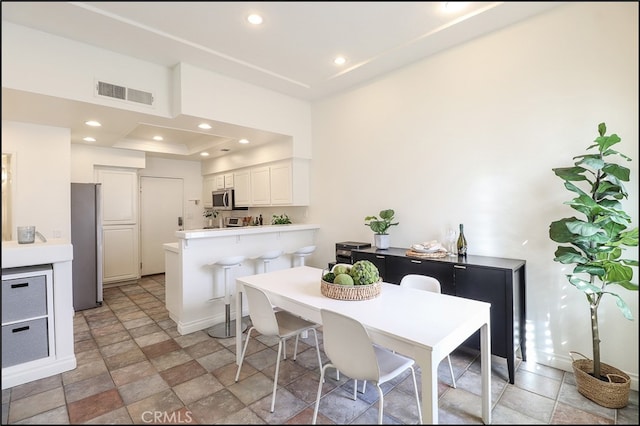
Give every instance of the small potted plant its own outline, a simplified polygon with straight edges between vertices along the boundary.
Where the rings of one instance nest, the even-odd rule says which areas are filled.
[[[393,222],[395,213],[393,209],[380,210],[379,214],[380,218],[376,216],[365,216],[365,225],[370,227],[370,228],[374,233],[374,244],[379,249],[385,249],[389,248],[389,237],[387,230],[392,226],[398,225],[400,222]]]
[[[279,216],[274,214],[272,219],[272,223],[273,225],[290,224],[292,223],[289,217],[285,214],[279,215]]]
[[[213,220],[217,217],[219,212],[217,210],[209,209],[205,209],[203,213],[203,216],[208,219],[208,227],[213,227]]]

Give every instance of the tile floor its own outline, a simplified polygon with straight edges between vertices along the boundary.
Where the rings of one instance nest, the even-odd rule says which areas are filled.
[[[181,336],[165,308],[164,274],[144,277],[135,284],[105,289],[103,307],[77,312],[74,319],[75,344],[78,366],[74,370],[2,391],[2,424],[144,424],[148,423],[223,424],[310,424],[320,374],[311,336],[299,347],[297,361],[292,360],[292,344],[288,345],[289,356],[281,365],[275,412],[269,412],[277,346],[277,341],[262,338],[252,339],[239,382],[234,381],[236,371],[234,339],[214,340],[203,331]],[[607,409],[589,401],[577,392],[573,374],[528,362],[519,362],[515,385],[508,385],[505,359],[494,357],[492,361],[493,424],[638,424],[638,392],[632,391],[629,405],[622,409]],[[451,388],[448,366],[445,360],[439,367],[439,420],[445,424],[482,424],[480,413],[480,367],[477,354],[459,349],[451,355],[458,388]],[[319,424],[372,424],[376,422],[378,405],[376,388],[369,384],[356,402],[350,398],[353,382],[342,375],[340,382],[331,374],[325,385],[318,420]],[[384,411],[386,424],[417,424],[411,378],[408,374],[385,386]]]

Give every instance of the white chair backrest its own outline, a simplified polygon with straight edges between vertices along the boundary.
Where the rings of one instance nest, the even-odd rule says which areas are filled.
[[[437,293],[441,293],[441,286],[439,281],[435,278],[429,276],[414,274],[405,275],[401,280],[400,286],[410,288],[418,289]]]
[[[321,309],[322,324],[323,330],[324,351],[336,369],[353,379],[379,382],[380,374],[377,358],[370,337],[362,324],[354,319],[332,311]]]
[[[275,336],[279,335],[279,328],[273,307],[267,295],[261,290],[249,286],[245,286],[244,291],[246,295],[248,303],[250,317],[254,328],[260,333],[267,336]]]

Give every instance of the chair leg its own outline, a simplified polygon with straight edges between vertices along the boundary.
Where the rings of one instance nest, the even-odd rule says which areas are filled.
[[[316,348],[318,360],[318,364],[320,369],[322,369],[322,364],[320,351],[318,339],[317,332],[315,328],[310,329],[313,331],[315,339]]]
[[[276,395],[278,378],[279,370],[280,358],[282,354],[283,341],[281,338],[279,341],[277,360],[275,373],[274,378],[271,407],[270,412],[272,413],[274,412]]]
[[[235,382],[237,382],[239,378],[240,373],[243,363],[246,352],[249,342],[251,332],[254,328],[255,327],[251,327],[247,333],[247,337],[245,343],[242,353],[240,362],[238,366],[237,372],[235,378]]]
[[[354,378],[354,383],[353,400],[356,401],[357,399],[357,382],[359,382],[355,379]]]
[[[451,361],[449,354],[447,357],[448,359],[449,366],[452,382],[453,383],[452,387],[455,388],[456,388],[456,383]]]
[[[295,361],[297,357],[297,351],[299,338],[299,334],[297,335],[296,336],[294,348],[294,355],[293,360]]]
[[[334,366],[328,362],[326,365],[321,368],[321,373],[318,388],[316,400],[312,420],[312,424],[316,424],[317,420],[317,416],[322,392],[322,385],[323,387],[325,373],[327,368],[332,367]]]
[[[413,367],[414,366],[410,367],[412,375],[413,382],[415,395],[416,397],[417,406],[419,418],[419,422],[417,423],[421,424],[423,423],[421,409],[421,402],[419,396],[415,374],[415,371]],[[437,407],[433,408],[437,410]]]
[[[383,418],[384,398],[383,391],[378,383],[376,383],[379,395],[379,401],[378,420],[378,424],[382,425],[383,423]]]

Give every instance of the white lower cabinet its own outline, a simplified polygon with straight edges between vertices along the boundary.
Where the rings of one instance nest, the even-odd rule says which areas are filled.
[[[134,280],[139,278],[138,245],[138,224],[133,225],[115,225],[103,227],[103,282],[106,284],[112,282]]]
[[[53,312],[53,278],[51,265],[7,269],[3,269],[2,282],[2,369],[41,359],[55,357],[55,338],[53,332],[55,328]]]

